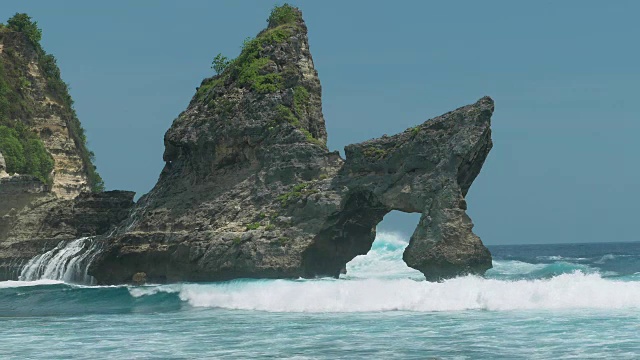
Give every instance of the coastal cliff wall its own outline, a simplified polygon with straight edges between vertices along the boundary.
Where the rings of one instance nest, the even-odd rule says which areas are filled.
[[[62,81],[55,57],[45,52],[40,45],[41,29],[25,14],[16,14],[4,24],[0,24],[0,280],[17,279],[22,265],[35,256],[49,250],[62,242],[72,240],[82,236],[92,236],[104,233],[111,227],[125,218],[133,204],[133,192],[102,192],[104,185],[92,162],[93,155],[87,148],[83,129],[75,113],[67,85]]]
[[[73,102],[68,92],[68,88],[62,79],[54,57],[43,50],[39,43],[41,32],[26,14],[17,14],[4,25],[0,25],[0,126],[15,131],[14,136],[21,141],[24,148],[24,160],[27,166],[29,159],[38,158],[27,148],[28,144],[23,138],[32,134],[34,139],[40,141],[53,161],[50,175],[42,172],[37,163],[32,167],[18,165],[20,154],[15,154],[12,148],[0,140],[0,152],[4,152],[5,159],[9,164],[7,171],[26,174],[21,171],[29,171],[51,185],[51,191],[61,198],[70,199],[85,191],[100,191],[103,187],[102,180],[96,171],[92,161],[93,154],[87,149],[84,132],[73,108]],[[10,136],[0,131],[0,139]],[[47,160],[43,158],[39,162]]]

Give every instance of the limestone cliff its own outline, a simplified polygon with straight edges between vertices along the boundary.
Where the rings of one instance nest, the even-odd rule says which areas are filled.
[[[92,154],[86,147],[86,142],[81,125],[73,109],[67,86],[62,80],[54,57],[43,50],[39,43],[41,31],[26,14],[15,14],[6,25],[0,24],[0,280],[16,279],[20,272],[20,267],[32,257],[50,249],[65,241],[101,234],[125,218],[133,203],[133,192],[101,192],[103,184],[91,160]]]
[[[375,237],[375,228],[385,214],[393,210],[423,214],[404,256],[407,264],[423,272],[430,281],[468,273],[482,273],[491,267],[491,255],[472,231],[473,224],[466,214],[465,196],[492,146],[490,120],[494,108],[492,100],[487,97],[398,134],[345,147],[346,159],[326,148],[326,133],[321,104],[321,88],[309,49],[307,29],[299,10],[286,5],[273,10],[267,28],[245,44],[238,58],[231,61],[220,58],[217,76],[204,80],[186,110],[175,120],[165,136],[164,168],[155,187],[136,204],[131,215],[111,236],[104,238],[104,249],[95,259],[89,271],[101,283],[109,284],[145,280],[156,282],[225,280],[242,277],[287,278],[325,276],[337,276],[349,260],[369,250]]]
[[[60,73],[54,57],[43,50],[39,43],[41,32],[26,14],[17,14],[9,20],[7,25],[0,25],[0,125],[19,131],[16,137],[24,137],[26,132],[34,133],[34,138],[40,140],[53,160],[52,174],[40,174],[43,181],[50,182],[52,192],[61,198],[70,199],[85,191],[102,190],[102,182],[92,163],[92,153],[87,149],[85,135],[73,108],[73,103],[68,93],[67,85],[60,79]],[[5,159],[9,162],[8,156],[18,156],[3,147],[2,134],[0,134],[0,152],[5,152]],[[27,163],[34,154],[25,150]],[[22,172],[18,167],[14,172]]]

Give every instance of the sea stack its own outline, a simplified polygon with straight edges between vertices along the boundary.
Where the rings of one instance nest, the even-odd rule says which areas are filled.
[[[155,283],[186,281],[211,281],[241,278],[285,278],[338,276],[348,261],[370,249],[376,233],[376,226],[389,211],[396,210],[423,214],[403,256],[408,265],[422,271],[428,280],[440,280],[464,274],[481,274],[491,267],[491,255],[472,231],[473,224],[467,215],[465,197],[492,146],[490,121],[494,108],[493,101],[487,97],[397,134],[346,146],[346,159],[327,149],[325,123],[322,113],[321,86],[309,48],[307,28],[298,9],[285,5],[273,10],[266,29],[244,44],[241,54],[234,60],[218,59],[219,74],[203,81],[186,110],[175,120],[165,136],[164,168],[155,187],[136,204],[128,218],[108,237],[103,238],[104,246],[88,270],[102,285],[139,282],[138,274],[145,273],[144,280]]]

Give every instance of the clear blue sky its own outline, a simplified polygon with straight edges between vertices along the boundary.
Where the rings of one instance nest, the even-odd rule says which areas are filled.
[[[310,46],[323,87],[324,112],[329,134],[329,149],[341,149],[347,144],[404,130],[425,120],[490,94],[497,103],[493,123],[495,146],[468,196],[469,211],[478,232],[486,244],[621,241],[640,240],[637,229],[639,135],[640,33],[640,1],[573,1],[290,1],[301,8],[309,29]],[[1,0],[0,13],[4,21],[16,12],[28,12],[44,31],[42,46],[57,57],[64,80],[70,83],[77,110],[97,159],[98,168],[109,189],[129,189],[144,194],[153,186],[162,167],[163,134],[187,104],[202,79],[213,74],[209,67],[214,54],[221,52],[235,58],[243,39],[260,31],[275,1],[39,1]],[[411,232],[418,218],[405,215],[383,223],[381,228]]]

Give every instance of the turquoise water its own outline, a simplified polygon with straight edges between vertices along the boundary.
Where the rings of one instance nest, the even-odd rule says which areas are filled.
[[[400,257],[407,242],[396,234],[379,234],[369,255],[353,259],[342,279],[292,280],[242,280],[212,284],[186,284],[107,287],[75,285],[53,280],[0,282],[0,358],[85,359],[94,358],[229,358],[352,359],[356,358],[459,359],[635,359],[640,357],[640,243],[612,244],[588,244],[490,247],[494,257],[494,267],[485,278],[469,276],[438,283],[424,282],[420,273],[406,267]]]

